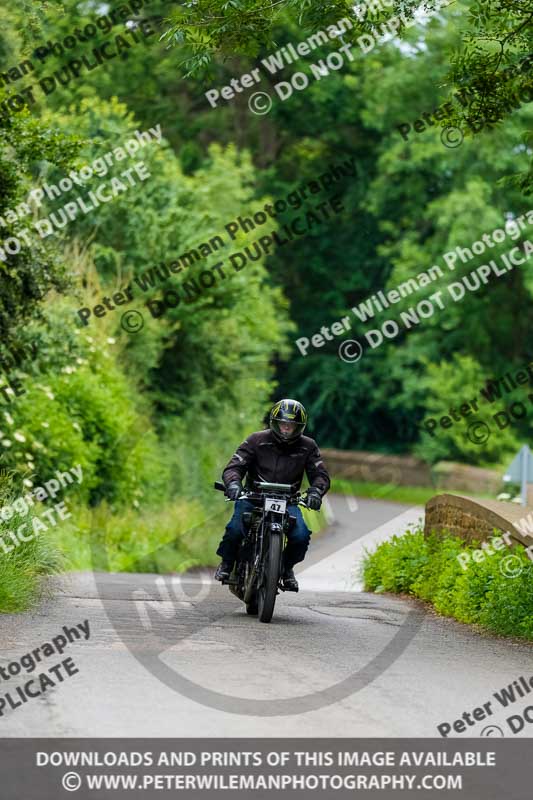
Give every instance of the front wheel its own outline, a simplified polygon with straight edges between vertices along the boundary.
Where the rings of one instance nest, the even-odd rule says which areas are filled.
[[[282,546],[282,537],[278,534],[271,534],[269,548],[265,560],[262,583],[258,590],[258,610],[259,620],[266,623],[270,622],[273,614],[279,580]]]

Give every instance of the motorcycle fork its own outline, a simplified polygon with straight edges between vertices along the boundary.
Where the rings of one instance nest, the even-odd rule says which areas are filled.
[[[258,566],[260,562],[260,557],[262,541],[263,519],[256,524],[252,518],[252,532],[253,554],[252,559],[247,562],[248,568],[245,574],[245,578],[243,588],[244,596],[243,598],[246,603],[251,602],[253,596],[256,590],[258,579]]]
[[[261,585],[269,539],[271,534],[270,527],[271,523],[277,523],[281,528],[281,532],[275,535],[282,535],[281,559],[283,558],[283,551],[286,544],[286,514],[279,514],[275,512],[270,512],[266,513],[263,509],[262,517],[257,529],[255,540],[255,545],[253,561],[251,565],[251,570],[245,590],[244,599],[245,602],[250,602],[252,597],[258,586]],[[281,561],[279,568],[279,574],[281,578],[283,563]],[[281,589],[281,581],[278,579],[278,585]]]
[[[267,513],[263,512],[263,517],[261,529],[263,538],[261,544],[264,545],[258,552],[260,553],[260,564],[263,569],[264,567],[267,550],[268,541],[271,535],[280,535],[282,537],[281,558],[279,566],[279,574],[281,578],[283,566],[283,552],[286,545],[286,530],[285,526],[286,520],[286,515],[271,511]],[[270,524],[276,524],[280,526],[281,530],[279,533],[273,534],[270,529]],[[268,530],[268,540],[264,536],[264,529]],[[262,568],[261,573],[258,577],[262,579]]]

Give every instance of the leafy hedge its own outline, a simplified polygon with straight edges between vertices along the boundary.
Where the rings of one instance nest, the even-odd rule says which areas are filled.
[[[457,559],[458,554],[471,551],[480,546],[477,541],[468,546],[457,536],[433,534],[426,538],[420,528],[380,544],[375,552],[366,554],[363,566],[365,588],[370,591],[409,594],[431,603],[439,614],[453,617],[461,622],[479,625],[496,633],[533,640],[533,564],[523,550],[506,548],[486,557],[479,564],[471,560],[464,571]],[[504,560],[513,555],[513,567],[522,569],[516,577],[506,577]]]

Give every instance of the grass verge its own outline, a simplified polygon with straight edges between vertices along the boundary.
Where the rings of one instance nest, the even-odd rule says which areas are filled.
[[[8,521],[0,520],[0,536],[2,540],[0,547],[0,612],[11,613],[24,611],[30,608],[43,596],[45,589],[44,576],[55,574],[63,569],[65,562],[58,547],[51,540],[40,537],[29,539],[32,532],[32,520],[36,515],[31,511],[24,513],[13,510]],[[9,495],[2,493],[0,497],[0,505],[5,510],[13,498]],[[30,541],[19,540],[15,537],[18,532]],[[14,534],[15,539],[9,536],[10,531]]]
[[[436,495],[447,493],[452,490],[446,490],[429,487],[419,487],[398,485],[393,483],[385,484],[353,481],[344,479],[331,479],[331,492],[365,498],[374,499],[385,499],[391,502],[396,502],[409,505],[423,505]],[[480,495],[468,494],[474,499],[495,499],[490,495]]]
[[[414,529],[381,544],[374,552],[366,554],[363,565],[363,576],[366,591],[389,592],[414,596],[432,604],[438,613],[454,618],[461,622],[478,625],[484,629],[498,634],[533,640],[533,565],[522,548],[505,549],[497,551],[477,563],[470,559],[466,569],[462,568],[457,558],[460,553],[470,552],[479,547],[478,541],[468,545],[460,538],[450,535],[432,535],[425,538],[422,529]],[[512,558],[512,569],[508,569],[510,562],[504,560]],[[515,573],[515,577],[506,577],[509,572]]]
[[[161,508],[141,512],[130,509],[113,515],[105,503],[92,510],[82,507],[75,510],[71,519],[55,530],[54,545],[66,554],[68,570],[82,570],[105,569],[114,572],[180,573],[195,567],[213,567],[221,560],[216,554],[217,547],[233,509],[230,505],[215,501],[209,509],[199,503],[178,500]],[[317,513],[302,509],[307,524],[314,534],[325,528],[326,522],[324,511]]]
[[[69,507],[71,517],[17,547],[13,546],[8,531],[16,531],[26,522],[26,534],[31,531],[31,519],[46,509],[36,506],[36,513],[16,514],[7,522],[0,521],[0,535],[4,542],[4,548],[0,547],[0,613],[24,612],[39,600],[44,590],[43,577],[63,571],[94,571],[158,573],[181,573],[194,567],[214,567],[219,561],[216,550],[224,529],[233,509],[218,498],[207,508],[205,502],[177,500],[162,507],[143,510],[129,508],[115,513],[105,502],[92,509],[82,505]],[[325,514],[302,509],[307,524],[315,535],[326,526]]]

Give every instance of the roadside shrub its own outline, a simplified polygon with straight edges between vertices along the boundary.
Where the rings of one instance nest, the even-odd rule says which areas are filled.
[[[479,625],[486,629],[503,635],[533,639],[533,564],[522,548],[504,549],[486,555],[482,562],[469,561],[464,570],[456,557],[461,553],[471,552],[479,546],[478,542],[467,545],[458,536],[432,534],[426,538],[420,528],[380,544],[375,551],[366,554],[363,566],[365,589],[378,592],[386,591],[412,595],[433,604],[436,611],[445,616],[453,617],[461,622]],[[513,576],[509,575],[508,560],[512,556]]]
[[[364,566],[364,572],[365,588],[374,591],[389,591],[399,593],[410,593],[412,585],[423,568],[427,565],[429,558],[428,546],[423,537],[417,532],[407,532],[403,537],[393,536],[392,539],[381,544],[374,553],[367,555]]]
[[[80,487],[72,489],[79,500],[93,506],[104,500],[113,504],[123,505],[148,500],[156,503],[165,496],[169,469],[157,446],[157,440],[148,415],[148,406],[119,363],[122,351],[118,342],[103,331],[88,333],[73,328],[60,343],[45,324],[33,327],[34,344],[39,354],[39,365],[29,362],[21,373],[25,392],[0,413],[0,457],[2,466],[12,469],[16,477],[29,479],[35,484],[49,479],[58,470],[65,471],[75,464],[82,465],[84,479]],[[47,311],[49,326],[56,332],[73,312],[66,306]]]

